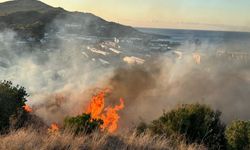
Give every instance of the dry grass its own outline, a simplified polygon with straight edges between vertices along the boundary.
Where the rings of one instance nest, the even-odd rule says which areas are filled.
[[[96,150],[107,150],[112,149],[110,150],[116,149],[123,150],[136,149],[140,150],[147,149],[155,149],[159,150],[163,149],[170,150],[201,150],[206,149],[199,145],[187,145],[182,142],[178,142],[178,145],[175,141],[157,136],[152,136],[149,134],[144,134],[139,136],[134,133],[128,132],[120,134],[112,135],[107,134],[103,133],[95,133],[91,135],[79,136],[73,136],[73,134],[67,133],[57,133],[55,134],[43,133],[30,129],[23,129],[11,132],[7,135],[0,136],[0,149],[17,150],[29,150],[33,149],[46,150],[85,150],[89,149]]]

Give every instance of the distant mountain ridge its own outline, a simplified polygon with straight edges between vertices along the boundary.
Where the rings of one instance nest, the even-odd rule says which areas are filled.
[[[0,4],[0,30],[3,29],[8,28],[12,29],[17,32],[23,37],[33,37],[39,39],[43,37],[45,31],[48,30],[48,26],[56,19],[62,20],[67,18],[70,23],[81,24],[81,30],[75,31],[79,34],[90,36],[113,37],[144,37],[148,35],[138,31],[130,26],[125,26],[117,23],[105,21],[105,20],[90,13],[72,12],[67,11],[62,8],[58,8],[52,7],[40,1],[36,0],[16,0],[12,1],[8,1]],[[55,30],[54,28],[49,30]]]
[[[36,11],[42,13],[57,9],[59,9],[60,8],[55,8],[48,5],[39,1],[35,0],[11,0],[13,1],[8,1],[0,4],[0,16],[6,15],[17,12],[28,11]]]

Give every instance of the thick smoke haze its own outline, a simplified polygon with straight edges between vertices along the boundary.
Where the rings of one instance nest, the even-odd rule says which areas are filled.
[[[248,110],[250,92],[250,79],[249,64],[241,60],[231,60],[213,55],[206,55],[201,58],[201,64],[196,64],[192,57],[191,53],[182,59],[174,61],[167,55],[157,59],[159,61],[149,65],[145,64],[145,66],[122,69],[120,68],[115,71],[113,76],[110,81],[110,85],[114,87],[114,95],[125,97],[127,107],[123,112],[122,117],[127,118],[120,121],[125,124],[129,123],[137,123],[139,117],[140,118],[145,121],[150,121],[162,114],[163,110],[167,111],[175,107],[180,104],[195,103],[202,103],[207,104],[213,108],[218,109],[223,112],[223,120],[226,122],[236,119],[249,119]]]
[[[106,98],[111,105],[119,103],[119,98],[122,97],[125,101],[125,108],[121,112],[121,117],[120,124],[124,127],[130,127],[142,120],[145,121],[150,121],[157,118],[162,114],[163,110],[167,111],[175,107],[179,104],[188,103],[204,103],[222,111],[224,121],[228,122],[234,119],[250,119],[249,111],[250,101],[250,67],[249,54],[241,55],[240,56],[229,53],[217,53],[217,47],[210,46],[208,43],[203,43],[199,47],[187,44],[179,48],[184,50],[174,54],[171,50],[159,56],[155,56],[149,59],[142,65],[131,65],[127,64],[110,66],[102,66],[86,59],[82,52],[83,44],[73,40],[66,42],[58,41],[45,48],[34,45],[31,46],[22,42],[17,38],[16,33],[10,30],[7,30],[0,33],[0,79],[13,81],[14,84],[18,84],[24,86],[30,94],[28,103],[34,109],[34,113],[41,117],[47,123],[55,122],[62,123],[64,117],[83,113],[92,95],[96,93],[100,89],[107,87],[113,90]],[[201,56],[201,60],[200,65],[196,63],[193,57],[194,52]],[[250,48],[245,45],[245,49]]]
[[[18,39],[16,33],[9,30],[0,33],[1,40],[0,59],[0,76],[1,80],[9,80],[16,84],[24,86],[30,95],[28,98],[28,104],[34,107],[34,112],[43,118],[47,122],[56,121],[61,122],[66,115],[74,114],[82,109],[80,104],[90,99],[90,93],[80,97],[80,95],[93,87],[95,88],[99,86],[102,87],[98,80],[103,80],[110,72],[111,68],[100,68],[101,66],[87,60],[81,53],[82,52],[79,48],[80,43],[72,41],[67,43],[57,42],[61,44],[55,46],[59,47],[56,50],[54,45],[45,49],[33,45],[31,46]]]

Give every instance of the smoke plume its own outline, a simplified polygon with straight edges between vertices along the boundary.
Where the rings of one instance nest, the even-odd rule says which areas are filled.
[[[167,111],[179,104],[186,103],[202,103],[210,105],[213,109],[219,109],[223,114],[223,120],[228,122],[234,119],[250,119],[249,110],[250,100],[250,70],[249,54],[242,54],[231,52],[216,53],[218,49],[205,43],[197,47],[185,43],[181,48],[185,50],[178,53],[183,56],[178,58],[170,51],[159,55],[153,56],[141,65],[131,65],[127,64],[110,66],[110,67],[103,66],[88,58],[82,55],[84,44],[70,39],[65,33],[59,36],[67,37],[68,41],[61,41],[48,44],[45,48],[24,43],[16,37],[15,32],[7,30],[0,33],[0,40],[1,44],[0,53],[0,79],[13,81],[16,84],[24,86],[30,94],[29,103],[33,109],[35,114],[43,118],[46,123],[56,122],[61,123],[64,117],[76,115],[84,112],[91,97],[99,89],[108,87],[113,90],[107,97],[109,105],[117,104],[122,96],[125,101],[125,108],[121,112],[121,117],[120,124],[124,127],[129,127],[141,120],[150,121],[158,117],[162,114],[163,110]],[[199,54],[201,59],[198,65],[192,56],[194,52]],[[63,28],[58,29],[65,31]]]

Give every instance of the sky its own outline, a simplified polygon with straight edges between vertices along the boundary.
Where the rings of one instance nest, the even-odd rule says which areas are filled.
[[[194,29],[217,30],[235,30],[250,31],[250,0],[40,0],[46,3],[55,7],[62,7],[67,10],[73,11],[88,12],[92,13],[105,19],[105,20],[112,21],[131,26],[136,27],[168,28]]]

